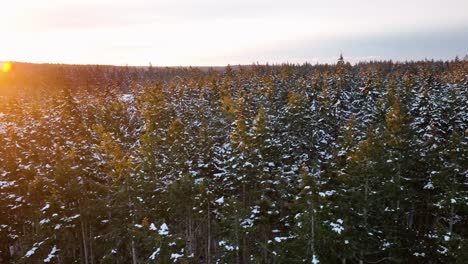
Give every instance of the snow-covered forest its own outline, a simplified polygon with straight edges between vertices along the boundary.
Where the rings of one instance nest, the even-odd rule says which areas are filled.
[[[7,74],[0,74],[0,263],[206,263],[468,263],[468,207],[468,113],[468,61],[370,62],[351,65],[340,58],[334,65],[249,65],[214,69],[18,64]]]

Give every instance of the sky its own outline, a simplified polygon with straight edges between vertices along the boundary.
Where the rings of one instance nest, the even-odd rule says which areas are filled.
[[[133,65],[178,66],[215,66],[258,63],[300,63],[335,62],[341,53],[350,62],[387,59],[400,60],[439,59],[452,59],[457,55],[463,58],[468,52],[468,0],[280,0],[124,0],[5,0],[0,2],[0,60],[57,63]]]

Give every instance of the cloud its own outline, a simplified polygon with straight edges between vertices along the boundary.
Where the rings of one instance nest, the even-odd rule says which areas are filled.
[[[262,54],[260,61],[268,61],[268,58],[275,58],[279,61],[287,60],[295,62],[302,62],[306,61],[313,62],[334,62],[341,52],[345,55],[345,59],[352,62],[356,62],[360,60],[381,59],[405,60],[430,59],[441,59],[445,60],[454,58],[456,55],[463,56],[468,54],[468,27],[455,27],[431,31],[409,32],[376,33],[355,37],[351,36],[343,37],[340,36],[327,39],[316,39],[312,38],[306,39],[289,44],[283,43],[271,48]],[[255,49],[249,52],[251,56],[255,53]]]
[[[211,0],[160,0],[156,1],[144,0],[71,0],[67,1],[51,0],[38,1],[30,0],[11,1],[0,10],[10,23],[0,24],[0,33],[4,41],[0,55],[15,60],[54,62],[146,65],[150,60],[155,65],[219,65],[257,62],[323,62],[334,61],[342,51],[349,60],[358,60],[362,58],[391,58],[396,59],[425,58],[449,58],[466,52],[468,30],[467,1],[451,0],[414,0],[410,1],[396,0],[392,1],[374,0],[351,1],[337,0],[322,1],[290,0],[286,1],[248,0],[227,1]]]
[[[352,27],[359,27],[363,30],[389,28],[399,28],[403,30],[424,24],[428,27],[439,25],[447,26],[459,24],[468,24],[468,18],[463,10],[468,10],[468,2],[457,0],[416,0],[408,1],[396,0],[392,1],[372,0],[355,1],[333,0],[324,1],[304,0],[291,0],[285,1],[269,0],[238,0],[234,1],[202,0],[195,1],[189,0],[136,0],[132,1],[116,0],[80,0],[61,1],[55,0],[34,1],[30,0],[19,1],[24,5],[17,6],[15,20],[22,22],[22,29],[42,31],[55,30],[67,30],[93,28],[109,28],[145,24],[184,22],[189,23],[193,22],[208,21],[214,23],[221,21],[230,21],[234,23],[239,20],[250,19],[259,21],[276,19],[280,21],[297,20],[304,21],[304,29],[318,27],[322,27],[326,24],[340,25],[346,29]]]

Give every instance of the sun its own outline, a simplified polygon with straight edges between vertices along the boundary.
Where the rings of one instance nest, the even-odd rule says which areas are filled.
[[[4,62],[2,66],[2,72],[7,73],[11,71],[12,69],[12,63],[10,62]]]

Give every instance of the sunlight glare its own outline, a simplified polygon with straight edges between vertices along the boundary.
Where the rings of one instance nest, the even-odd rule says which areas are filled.
[[[2,66],[2,71],[3,73],[7,73],[11,71],[12,67],[12,63],[10,62],[4,62]]]

